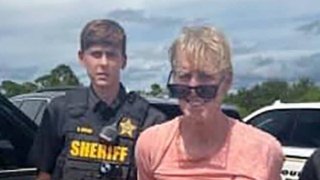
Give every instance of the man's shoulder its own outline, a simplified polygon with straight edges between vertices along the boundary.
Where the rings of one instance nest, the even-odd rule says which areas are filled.
[[[165,122],[161,124],[157,124],[150,127],[144,130],[139,137],[139,141],[143,144],[149,144],[148,146],[154,146],[150,144],[153,144],[154,140],[157,140],[157,144],[156,147],[160,148],[158,147],[166,146],[165,144],[169,143],[172,138],[176,132],[176,131],[178,128],[178,118],[175,118],[175,119]]]
[[[235,171],[239,171],[239,173],[249,174],[256,179],[261,179],[261,177],[266,175],[271,167],[272,166],[282,166],[283,159],[283,155],[280,143],[272,136],[254,127],[235,121],[231,131],[232,132],[230,144],[229,143],[230,156],[231,156],[229,160],[230,168]],[[251,170],[254,169],[254,171]]]
[[[257,156],[267,161],[266,157],[265,156],[267,155],[274,156],[278,158],[282,158],[283,155],[281,145],[277,139],[271,135],[256,128],[249,125],[244,124],[240,122],[235,122],[234,121],[235,125],[233,128],[231,138],[231,143],[233,147],[234,145],[234,150],[237,154],[241,154],[245,157],[250,158],[249,156]]]
[[[177,117],[172,120],[170,120],[166,122],[152,126],[143,131],[141,135],[148,137],[161,138],[162,138],[167,135],[168,135],[173,132],[174,132],[178,125],[178,117]],[[152,139],[154,138],[150,138]]]
[[[264,147],[267,145],[276,146],[281,147],[281,146],[277,139],[273,136],[257,128],[250,125],[245,124],[241,122],[235,122],[234,133],[237,138],[240,138],[246,142],[250,145],[255,145],[259,147],[259,145],[263,146]]]

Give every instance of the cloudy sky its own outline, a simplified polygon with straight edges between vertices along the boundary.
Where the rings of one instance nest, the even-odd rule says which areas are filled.
[[[205,24],[213,25],[224,31],[232,45],[235,76],[233,89],[250,86],[271,78],[276,78],[294,82],[301,77],[307,77],[320,84],[320,0],[314,0],[177,0],[92,0],[88,1],[80,0],[57,0],[53,1],[33,0],[0,0],[0,81],[9,79],[18,82],[31,81],[43,74],[48,73],[53,67],[63,63],[71,66],[82,82],[87,85],[88,81],[84,70],[78,65],[76,53],[79,47],[79,36],[81,29],[88,21],[98,18],[111,18],[119,21],[126,29],[128,36],[128,65],[124,72],[122,79],[129,89],[148,89],[151,83],[158,83],[164,86],[169,70],[167,50],[173,39],[184,25]]]

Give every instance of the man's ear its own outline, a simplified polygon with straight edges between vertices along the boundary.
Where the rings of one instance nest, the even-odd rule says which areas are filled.
[[[233,78],[233,72],[229,72],[229,71],[225,73],[224,79],[224,83],[222,85],[222,89],[227,95],[227,93],[230,89],[232,84]]]
[[[233,73],[231,72],[225,72],[223,76],[223,80],[218,90],[217,95],[217,102],[222,103],[230,88],[231,88],[233,77]]]

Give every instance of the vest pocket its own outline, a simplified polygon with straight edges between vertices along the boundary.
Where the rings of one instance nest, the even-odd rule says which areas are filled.
[[[92,180],[103,179],[103,175],[100,172],[99,167],[100,169],[100,164],[98,163],[89,162],[73,160],[67,160],[63,167],[62,180]]]

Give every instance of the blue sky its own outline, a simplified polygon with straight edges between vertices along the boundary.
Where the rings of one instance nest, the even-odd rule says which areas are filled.
[[[233,53],[232,57],[235,75],[232,89],[251,86],[271,78],[276,78],[288,81],[294,81],[302,77],[307,77],[320,84],[320,0],[314,0],[214,0],[128,0],[114,1],[92,0],[88,1],[78,0],[57,0],[53,1],[33,0],[0,0],[0,81],[9,79],[18,82],[31,81],[39,76],[49,72],[55,66],[63,63],[71,66],[83,84],[88,84],[88,80],[84,71],[78,63],[76,54],[79,47],[79,36],[81,29],[88,21],[98,18],[111,18],[119,21],[126,29],[128,36],[128,65],[123,74],[122,79],[129,89],[148,89],[151,83],[158,83],[164,86],[169,70],[169,64],[167,52],[171,42],[183,26],[199,24],[213,25],[224,31],[231,44]]]

